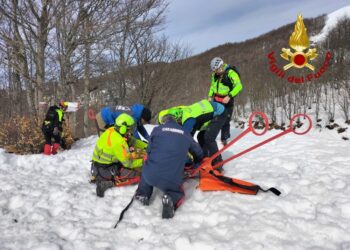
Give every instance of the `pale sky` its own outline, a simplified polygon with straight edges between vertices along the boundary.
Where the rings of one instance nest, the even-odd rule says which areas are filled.
[[[350,0],[244,0],[169,0],[169,5],[167,15],[167,24],[164,32],[172,42],[179,42],[184,45],[189,46],[192,50],[193,54],[197,54],[222,44],[229,42],[237,42],[256,37],[260,35],[289,23],[294,23],[299,13],[305,18],[317,17],[322,14],[327,14],[346,6],[350,5]]]

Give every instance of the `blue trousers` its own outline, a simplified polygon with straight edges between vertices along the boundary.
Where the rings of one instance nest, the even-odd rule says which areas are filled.
[[[153,188],[155,187],[161,190],[163,193],[168,195],[172,200],[175,207],[176,208],[181,205],[182,202],[184,198],[184,192],[181,184],[164,179],[163,180],[160,176],[156,176],[153,178],[146,178],[144,174],[142,173],[140,182],[137,190],[136,195],[141,195],[150,198],[153,192]]]

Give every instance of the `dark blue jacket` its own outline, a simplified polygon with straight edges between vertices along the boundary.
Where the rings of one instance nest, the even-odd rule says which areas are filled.
[[[106,107],[101,110],[101,116],[103,120],[106,124],[106,126],[113,126],[115,122],[115,120],[120,114],[125,113],[129,114],[130,115],[134,118],[134,120],[137,125],[137,131],[134,132],[134,137],[138,139],[140,139],[140,137],[137,132],[138,131],[147,141],[149,138],[149,134],[141,123],[141,117],[144,106],[140,104],[135,104],[131,106],[112,106]]]
[[[156,183],[160,179],[169,181],[181,185],[183,181],[184,167],[187,160],[187,153],[190,152],[194,156],[195,162],[200,162],[203,157],[203,152],[199,144],[195,142],[190,134],[185,131],[183,127],[172,120],[170,120],[164,124],[154,128],[151,134],[147,150],[148,154],[148,158],[143,166],[142,175],[152,183]]]

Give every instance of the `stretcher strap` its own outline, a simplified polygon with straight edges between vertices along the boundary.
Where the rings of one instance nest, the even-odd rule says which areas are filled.
[[[259,190],[265,192],[271,191],[269,192],[271,192],[277,196],[278,196],[282,193],[279,190],[273,187],[270,188],[265,190],[266,189],[262,189],[259,185],[251,185],[253,186],[243,185],[241,184],[236,182],[231,178],[224,176],[215,174],[215,172],[211,170],[210,169],[209,173],[216,178],[221,181],[229,185],[238,187],[244,189],[249,190],[255,192],[255,195]]]

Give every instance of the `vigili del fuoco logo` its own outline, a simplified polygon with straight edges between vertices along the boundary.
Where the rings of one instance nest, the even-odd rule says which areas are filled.
[[[300,69],[306,67],[311,71],[315,71],[315,67],[313,66],[311,61],[315,60],[318,56],[316,48],[310,48],[310,44],[309,39],[307,34],[307,30],[305,26],[301,15],[298,15],[296,23],[294,28],[294,32],[290,35],[289,44],[290,48],[282,48],[280,56],[285,60],[290,62],[283,66],[283,69],[279,68],[276,63],[275,52],[273,51],[268,54],[269,63],[270,67],[269,66],[270,71],[279,77],[283,79],[285,78],[291,83],[301,84],[314,79],[320,78],[324,72],[328,69],[330,60],[331,60],[332,56],[330,52],[327,52],[323,63],[320,69],[316,73],[312,73],[302,76],[286,75],[286,71],[292,67]]]

